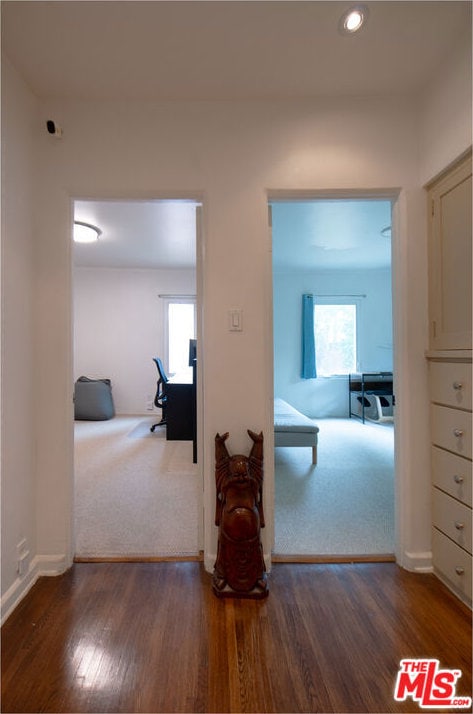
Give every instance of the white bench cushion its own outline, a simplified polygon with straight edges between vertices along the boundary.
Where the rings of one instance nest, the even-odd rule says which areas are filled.
[[[277,397],[274,401],[274,432],[317,433],[319,428],[314,422],[283,400]]]

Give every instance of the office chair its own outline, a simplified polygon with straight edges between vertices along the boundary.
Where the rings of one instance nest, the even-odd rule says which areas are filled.
[[[153,432],[157,426],[166,425],[166,407],[167,403],[166,384],[169,381],[164,369],[160,358],[153,358],[157,368],[159,377],[157,383],[156,394],[154,400],[154,405],[157,407],[162,409],[162,416],[161,421],[150,427],[150,431]]]

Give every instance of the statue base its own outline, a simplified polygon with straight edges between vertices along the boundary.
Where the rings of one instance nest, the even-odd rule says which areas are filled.
[[[215,595],[220,598],[230,598],[228,597],[244,599],[242,598],[255,599],[263,599],[267,597],[269,593],[269,589],[267,583],[266,574],[264,574],[264,578],[254,587],[249,591],[236,590],[226,583],[222,585],[220,578],[214,573],[212,580],[212,588]]]

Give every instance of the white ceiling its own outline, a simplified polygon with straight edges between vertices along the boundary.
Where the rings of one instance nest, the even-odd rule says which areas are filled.
[[[196,262],[196,203],[189,201],[75,201],[74,206],[74,219],[97,226],[102,232],[98,242],[91,244],[74,244],[74,264],[78,266],[94,267],[180,269],[195,268]]]
[[[471,33],[471,5],[470,1],[438,0],[381,0],[365,3],[369,8],[369,21],[359,34],[346,37],[337,32],[339,19],[344,9],[354,3],[333,0],[329,2],[306,0],[187,1],[65,0],[45,2],[41,0],[2,0],[2,47],[37,95],[44,98],[103,99],[231,99],[309,97],[324,95],[367,95],[416,93],[429,81],[461,36]]]
[[[322,270],[389,267],[391,259],[391,236],[384,237],[381,232],[391,225],[391,203],[386,200],[313,200],[309,201],[279,201],[273,203],[273,264],[275,270],[306,270],[315,268]],[[196,204],[190,201],[76,201],[74,205],[74,219],[98,226],[102,232],[99,241],[94,244],[74,244],[74,265],[82,267],[181,269],[193,269],[196,263]]]
[[[391,203],[387,200],[341,200],[322,200],[282,202],[273,203],[272,212],[273,266],[275,271],[328,270],[340,269],[344,270],[389,268],[391,263]]]
[[[450,0],[381,0],[365,3],[369,9],[368,22],[359,34],[347,37],[338,32],[339,17],[351,1],[285,0],[131,0],[2,0],[2,49],[37,96],[43,99],[207,100],[284,99],[323,96],[418,95],[458,44],[471,41],[471,2]],[[175,206],[148,202],[136,203],[95,202],[77,205],[77,219],[99,224],[104,232],[99,245],[75,248],[77,263],[124,266],[188,267],[195,239],[194,207],[181,205],[182,216]],[[355,250],[318,250],[320,259],[361,254]],[[329,228],[320,230],[327,236]]]

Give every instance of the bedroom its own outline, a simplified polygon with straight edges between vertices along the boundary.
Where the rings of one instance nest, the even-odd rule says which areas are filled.
[[[349,374],[363,372],[393,373],[393,336],[391,258],[391,201],[387,198],[370,199],[354,197],[272,201],[274,336],[274,394],[319,426],[317,467],[310,463],[310,450],[303,449],[276,448],[275,467],[276,481],[275,554],[288,558],[297,555],[328,558],[334,556],[386,557],[394,553],[394,425],[392,396],[383,397],[383,406],[370,393],[363,396],[366,418],[362,424],[362,398],[358,391],[349,396]],[[302,295],[310,296],[315,325],[314,372],[302,377],[301,300]],[[282,502],[292,502],[291,523]],[[381,391],[386,391],[387,383],[381,383]],[[314,337],[314,324],[309,327]]]

